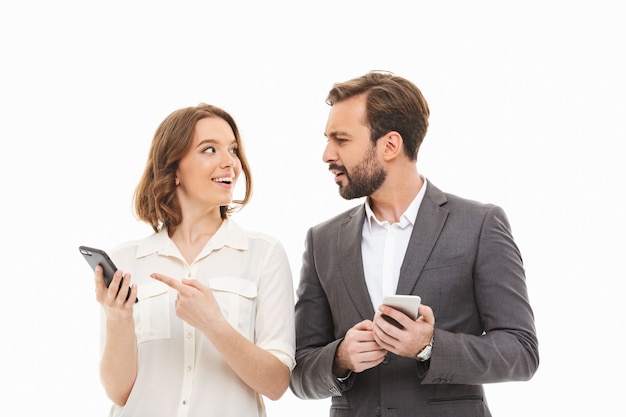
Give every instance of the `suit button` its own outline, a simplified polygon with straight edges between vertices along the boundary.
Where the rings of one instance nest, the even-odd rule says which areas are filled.
[[[389,363],[390,362],[390,358],[388,354],[386,354],[382,362],[383,365],[385,365]]]

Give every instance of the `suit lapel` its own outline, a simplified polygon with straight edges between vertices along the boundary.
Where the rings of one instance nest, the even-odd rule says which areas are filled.
[[[448,201],[444,193],[428,181],[426,192],[423,200],[420,206],[416,220],[400,272],[400,275],[396,294],[411,294],[427,261],[434,246],[442,230],[449,212],[441,206]]]
[[[374,315],[374,309],[371,302],[365,279],[363,267],[361,246],[362,234],[362,229],[365,217],[365,208],[361,205],[349,213],[349,219],[345,222],[339,225],[338,234],[338,248],[340,269],[342,280],[345,286],[346,290],[360,314],[365,319],[372,319]]]

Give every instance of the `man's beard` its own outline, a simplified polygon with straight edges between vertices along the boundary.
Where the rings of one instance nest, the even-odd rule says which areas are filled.
[[[382,166],[376,158],[376,151],[373,146],[363,160],[348,173],[345,167],[333,166],[345,174],[347,182],[345,186],[340,185],[339,192],[344,199],[352,199],[369,196],[375,192],[385,181],[387,174]]]

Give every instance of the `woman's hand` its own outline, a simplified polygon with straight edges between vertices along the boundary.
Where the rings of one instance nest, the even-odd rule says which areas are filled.
[[[100,365],[100,375],[103,386],[108,396],[116,405],[123,406],[126,402],[134,384],[137,373],[137,354],[134,327],[133,307],[137,296],[137,288],[135,284],[130,285],[131,274],[123,274],[121,270],[116,271],[108,289],[105,284],[102,267],[98,265],[95,270],[96,298],[103,308],[106,318],[106,334],[104,347]]]
[[[197,280],[183,279],[179,281],[173,278],[157,273],[152,273],[151,277],[164,283],[178,292],[175,303],[176,315],[183,320],[192,326],[200,330],[211,338],[217,326],[227,324],[223,316],[211,289]]]
[[[203,333],[220,353],[226,362],[242,380],[255,391],[273,400],[277,400],[288,388],[290,373],[289,368],[274,355],[257,346],[232,327],[224,317],[211,289],[196,280],[183,279],[182,281],[160,274],[154,273],[151,277],[164,283],[178,292],[175,304],[176,315],[183,320]]]
[[[127,319],[133,315],[133,306],[137,296],[137,288],[135,284],[130,284],[131,274],[125,274],[120,270],[116,271],[109,287],[106,287],[102,268],[99,264],[94,272],[96,299],[101,305],[107,318],[115,320],[123,319]]]

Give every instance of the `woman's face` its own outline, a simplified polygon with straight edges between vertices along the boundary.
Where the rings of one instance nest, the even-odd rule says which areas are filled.
[[[177,195],[183,209],[194,207],[199,210],[205,210],[227,205],[232,202],[235,184],[241,172],[241,163],[238,156],[238,145],[234,134],[230,126],[225,120],[215,117],[200,119],[196,124],[191,147],[179,162],[176,175]]]

